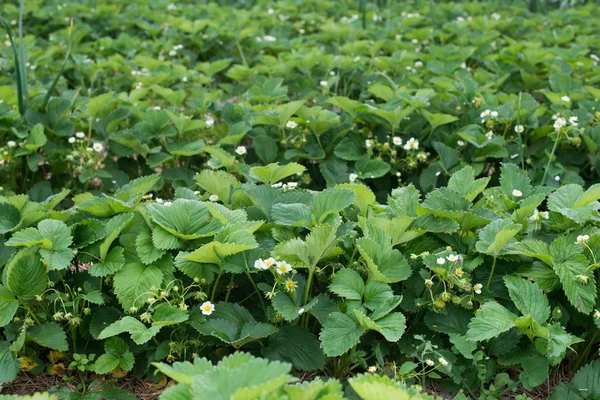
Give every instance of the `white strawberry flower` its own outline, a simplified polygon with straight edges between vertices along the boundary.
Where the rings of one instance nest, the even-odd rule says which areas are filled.
[[[434,361],[430,359],[426,359],[425,362],[427,366],[431,367],[435,365]]]
[[[323,87],[327,87],[328,86],[328,82],[325,80],[321,80],[319,84]]]
[[[267,35],[263,37],[263,41],[264,40],[268,42],[275,42],[277,40],[274,36],[268,35]]]
[[[349,176],[350,183],[351,182],[355,182],[358,177],[359,176],[355,173],[351,173]]]
[[[203,315],[207,315],[207,316],[211,315],[214,311],[215,309],[215,305],[209,301],[205,301],[200,307],[201,310]]]
[[[71,144],[75,143],[76,139],[75,137],[70,137],[68,140],[69,143]]]
[[[590,238],[589,235],[585,234],[587,235],[581,235],[577,236],[576,244],[584,244],[588,242]]]
[[[447,257],[447,259],[451,262],[456,262],[460,261],[460,255],[449,254]]]
[[[261,270],[265,270],[269,268],[267,267],[266,267],[264,260],[259,258],[259,259],[256,260],[254,264],[254,268]]]
[[[522,197],[522,195],[523,195],[521,191],[517,189],[515,189],[512,191],[512,195],[515,197]]]
[[[564,95],[566,96],[562,96],[561,99],[563,101],[569,103],[571,102],[571,100],[568,96]]]
[[[445,264],[446,261],[445,258],[441,257],[439,259],[438,257],[436,261],[438,265],[442,265]]]
[[[86,136],[84,132],[76,132],[75,136],[80,139],[86,138],[84,137]]]
[[[449,365],[448,361],[442,357],[441,356],[438,360],[441,365],[445,367]]]
[[[465,142],[461,140],[459,140],[458,139],[457,144],[462,147],[463,146],[465,146]]]
[[[489,130],[491,131],[488,131],[485,135],[488,140],[491,140],[493,137],[494,136],[493,131]]]
[[[491,112],[491,110],[487,109],[480,114],[480,118],[484,118],[490,116]]]
[[[12,141],[8,141],[7,144],[7,146],[11,148],[16,147],[16,142],[11,140]]]
[[[209,196],[209,201],[213,202],[217,202],[219,199],[218,195],[214,194],[213,194]]]
[[[560,117],[556,119],[553,125],[553,126],[555,130],[559,130],[565,126],[566,126],[567,122],[564,118]]]
[[[239,155],[243,155],[247,153],[247,150],[245,146],[238,146],[235,150],[235,152]]]
[[[289,120],[291,121],[287,121],[286,126],[287,128],[291,129],[295,129],[297,127],[297,123],[295,121]]]
[[[212,117],[208,116],[205,120],[206,127],[210,128],[214,125],[215,121]]]
[[[516,125],[514,129],[516,133],[522,133],[524,132],[524,128],[523,125]]]
[[[402,138],[401,138],[397,136],[394,136],[392,140],[394,145],[398,146],[402,145]]]
[[[483,284],[478,283],[476,284],[475,284],[473,288],[475,293],[477,294],[481,294],[483,286],[481,285]]]
[[[411,137],[405,144],[403,147],[406,150],[418,150],[419,146],[419,142],[413,137]]]
[[[569,121],[569,124],[575,127],[578,126],[578,117],[576,116],[571,116],[568,121]]]
[[[365,144],[367,148],[373,147],[372,146],[374,142],[372,141],[374,140],[369,139],[367,139],[366,141],[365,139]]]
[[[292,266],[288,263],[284,261],[279,261],[281,262],[277,262],[277,265],[276,270],[279,275],[284,275],[292,271]]]
[[[101,143],[95,142],[92,147],[95,152],[101,152],[103,150],[103,146],[102,143]]]

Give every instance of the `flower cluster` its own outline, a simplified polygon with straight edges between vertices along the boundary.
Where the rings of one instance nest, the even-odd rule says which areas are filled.
[[[255,261],[254,266],[256,269],[263,270],[269,270],[273,266],[275,266],[275,271],[280,275],[285,275],[292,272],[292,265],[285,261],[278,261],[271,257],[264,260],[260,258]]]

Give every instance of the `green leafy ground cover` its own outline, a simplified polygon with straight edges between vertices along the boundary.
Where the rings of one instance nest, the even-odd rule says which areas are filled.
[[[542,388],[554,399],[600,399],[598,274],[600,187],[598,175],[600,136],[598,6],[594,3],[534,14],[519,2],[502,8],[498,3],[345,3],[322,1],[239,2],[202,4],[112,0],[100,3],[30,1],[0,6],[7,37],[0,44],[0,386],[20,374],[58,374],[78,389],[70,394],[66,387],[50,390],[54,398],[128,398],[132,396],[96,378],[138,377],[167,388],[160,399],[331,399],[430,398],[426,391],[435,388],[457,399],[496,399],[510,394],[524,400]]]

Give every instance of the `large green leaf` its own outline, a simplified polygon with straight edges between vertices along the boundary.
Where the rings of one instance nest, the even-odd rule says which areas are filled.
[[[351,318],[345,314],[338,312],[333,312],[329,317],[325,323],[319,336],[324,353],[329,357],[335,357],[343,354],[355,345],[356,345],[359,339],[366,330],[364,327],[358,324]]]
[[[490,301],[483,304],[477,312],[475,316],[468,325],[467,338],[472,341],[483,341],[497,336],[513,327],[517,316],[495,301]]]
[[[314,371],[321,370],[325,364],[326,358],[320,347],[320,343],[316,336],[306,331],[300,327],[291,325],[287,325],[280,328],[279,331],[270,336],[268,344],[262,351],[264,356],[270,359],[290,362],[298,369],[302,371]]]
[[[544,324],[549,317],[550,313],[550,308],[548,300],[546,296],[541,290],[536,283],[514,276],[505,276],[504,280],[510,296],[518,310],[525,315],[531,315],[538,324]]]
[[[133,262],[124,265],[114,276],[113,284],[115,293],[123,309],[128,310],[132,307],[140,308],[148,299],[153,287],[159,288],[163,279],[163,272],[154,265],[146,266],[138,262]]]
[[[476,243],[476,247],[477,251],[496,257],[499,255],[509,253],[511,252],[511,239],[521,230],[522,225],[513,223],[506,220],[498,219],[485,226],[479,233],[479,239]]]
[[[4,286],[0,284],[0,327],[4,327],[11,321],[15,314],[18,308],[19,304],[17,300],[13,294]]]
[[[12,260],[7,266],[5,286],[16,296],[24,300],[32,300],[36,295],[40,295],[46,290],[48,278],[47,273],[34,248],[31,249],[21,250]]]
[[[67,351],[68,349],[66,334],[62,327],[54,322],[46,322],[41,325],[37,325],[31,328],[28,332],[28,338],[41,346],[50,348],[54,350],[63,351]]]
[[[305,167],[297,163],[292,162],[282,166],[277,163],[272,163],[265,166],[250,168],[251,173],[264,183],[270,185],[275,183],[292,175],[301,174],[305,171]]]
[[[319,193],[314,197],[313,208],[313,213],[318,223],[323,222],[326,217],[331,214],[340,212],[349,206],[355,201],[355,193],[349,189],[340,188],[336,189],[327,189]]]
[[[570,184],[561,187],[548,196],[548,210],[557,212],[576,222],[581,224],[589,221],[600,207],[599,198],[600,200],[600,184],[593,185],[588,190],[584,192],[580,185],[574,184]]]
[[[360,325],[369,330],[374,330],[380,333],[390,342],[394,342],[398,341],[404,332],[406,327],[406,320],[403,314],[398,312],[390,313],[381,318],[374,320],[367,316],[362,311],[355,309],[354,313]]]
[[[103,330],[98,337],[100,340],[115,336],[125,332],[129,333],[132,339],[136,344],[140,345],[145,343],[154,337],[158,333],[161,328],[156,326],[151,327],[147,327],[141,322],[135,318],[127,316],[109,325]]]

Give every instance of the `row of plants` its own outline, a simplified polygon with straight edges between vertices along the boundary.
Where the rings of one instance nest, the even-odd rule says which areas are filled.
[[[92,375],[145,377],[163,386],[171,379],[179,383],[164,392],[161,399],[223,398],[293,398],[314,399],[337,398],[428,398],[419,392],[433,383],[459,398],[495,399],[512,392],[532,390],[546,382],[553,371],[561,366],[577,372],[572,383],[563,382],[552,396],[553,400],[575,391],[583,399],[598,399],[600,368],[596,353],[600,323],[597,274],[600,240],[597,234],[600,184],[585,189],[574,183],[556,188],[532,184],[530,177],[515,164],[506,163],[491,177],[478,178],[470,165],[453,173],[446,185],[423,195],[413,184],[392,191],[385,202],[378,202],[373,191],[361,183],[345,183],[320,191],[301,189],[292,184],[305,167],[296,163],[250,167],[247,183],[224,171],[204,170],[194,176],[195,188],[178,187],[172,196],[161,175],[150,175],[132,181],[112,194],[81,193],[72,197],[73,206],[67,206],[68,190],[36,203],[24,195],[0,196],[0,269],[0,323],[4,339],[0,343],[0,382],[12,381],[20,371],[60,374],[76,383],[83,394]],[[299,385],[289,384],[307,373],[314,377]],[[58,399],[78,396],[57,390]]]
[[[600,111],[597,66],[600,59],[596,4],[543,14],[533,14],[515,5],[510,13],[494,12],[494,3],[436,3],[432,9],[426,2],[388,4],[386,9],[367,3],[365,23],[355,3],[339,8],[337,2],[283,1],[267,5],[260,2],[248,10],[227,5],[110,0],[99,4],[34,1],[0,5],[9,38],[0,44],[0,124],[0,184],[7,193],[28,193],[39,202],[65,188],[76,193],[95,190],[111,193],[134,178],[158,172],[175,188],[192,186],[195,173],[207,169],[223,169],[246,179],[252,166],[296,162],[308,167],[298,180],[299,186],[315,190],[350,182],[363,182],[373,188],[381,202],[393,188],[412,183],[425,192],[444,185],[452,173],[469,163],[477,174],[489,174],[503,162],[518,162],[536,184],[557,187],[562,184],[591,184],[597,180]]]

